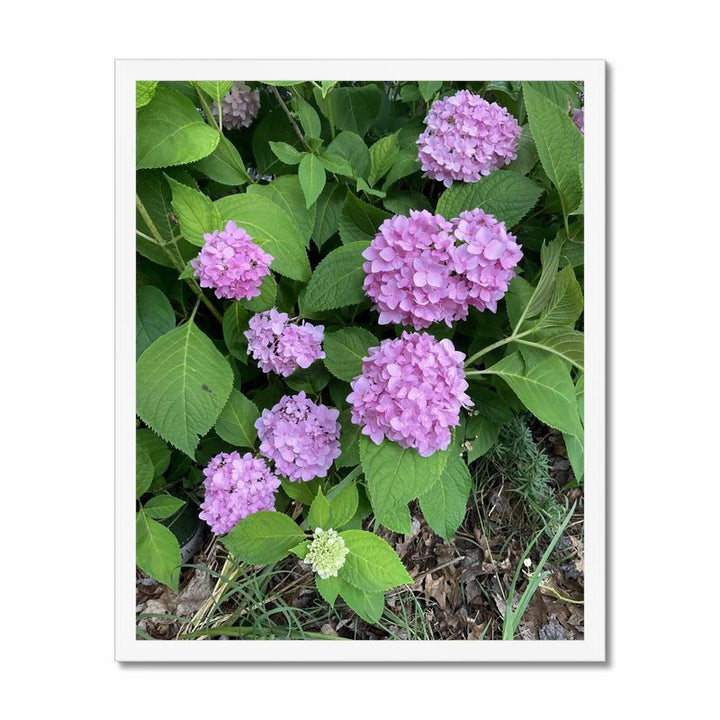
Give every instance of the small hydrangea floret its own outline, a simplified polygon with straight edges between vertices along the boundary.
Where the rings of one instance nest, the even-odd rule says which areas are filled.
[[[498,301],[506,292],[522,253],[512,234],[507,231],[505,224],[478,208],[450,221],[426,211],[410,211],[409,217],[397,215],[384,221],[367,249],[363,252],[365,277],[363,288],[378,310],[380,324],[394,323],[410,325],[416,329],[424,329],[437,322],[444,322],[449,326],[455,321],[465,319],[471,306],[496,312]]]
[[[309,546],[303,562],[312,566],[312,570],[322,578],[337,577],[339,569],[345,564],[346,555],[350,552],[343,539],[334,529],[324,530],[316,527],[312,541]]]
[[[202,288],[214,288],[216,297],[239,300],[250,299],[259,295],[263,277],[270,273],[269,267],[274,258],[253,241],[250,235],[233,221],[229,221],[224,230],[203,234],[205,242],[197,258],[190,262]]]
[[[339,441],[341,426],[338,421],[339,411],[314,402],[306,397],[305,391],[292,396],[285,396],[270,410],[263,410],[261,417],[255,423],[260,441],[260,453],[275,463],[276,471],[294,481],[308,481],[316,477],[325,477],[332,463],[341,454]]]
[[[275,494],[280,485],[280,480],[272,473],[264,459],[255,457],[249,452],[241,456],[236,450],[230,453],[222,452],[212,458],[204,471],[205,498],[201,506],[200,518],[206,521],[215,535],[219,535],[229,532],[242,519],[255,512],[262,510],[274,511]]]
[[[351,421],[362,427],[362,433],[379,445],[384,438],[397,442],[402,448],[415,448],[423,458],[447,448],[451,440],[451,428],[459,424],[461,408],[473,405],[465,391],[468,387],[463,370],[464,353],[456,351],[450,339],[436,340],[431,334],[403,332],[401,338],[383,340],[378,347],[370,348],[367,357],[363,358],[362,373],[351,382],[351,392],[346,401],[352,405]]]
[[[250,89],[244,82],[238,81],[233,84],[221,102],[222,116],[222,124],[228,130],[248,127],[257,115],[260,107],[259,91]],[[217,104],[213,102],[213,116],[218,117]]]
[[[273,372],[285,377],[290,376],[298,367],[306,369],[315,361],[326,357],[322,347],[324,336],[324,326],[292,321],[287,314],[279,312],[275,307],[267,311],[255,314],[249,321],[249,330],[244,333],[248,341],[248,352],[257,361],[260,368],[266,373]]]
[[[504,108],[466,90],[460,90],[454,95],[434,102],[425,120],[426,128],[418,139],[418,158],[425,176],[442,182],[448,188],[455,180],[472,184],[496,169],[504,166],[516,158],[518,141],[522,131],[516,119]]]

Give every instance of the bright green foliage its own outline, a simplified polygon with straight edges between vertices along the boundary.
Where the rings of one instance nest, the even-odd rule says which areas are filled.
[[[373,592],[383,591],[405,583],[412,583],[412,579],[395,552],[387,542],[375,534],[361,530],[347,530],[340,533],[350,551],[346,558],[345,563],[338,573],[339,577],[357,588]]]
[[[454,451],[450,455],[442,475],[436,483],[425,493],[420,495],[419,502],[424,516],[431,528],[446,541],[450,540],[461,524],[465,516],[468,498],[471,490],[472,482],[467,465],[458,452]]]
[[[154,477],[154,466],[147,451],[141,445],[137,444],[136,447],[136,496],[140,498],[150,487]]]
[[[219,183],[230,186],[242,186],[250,180],[243,161],[237,149],[227,138],[221,136],[216,149],[209,155],[195,163],[195,167],[209,178]]]
[[[143,511],[147,516],[158,520],[168,518],[176,513],[186,505],[185,501],[171,495],[165,494],[161,494],[153,497],[143,506]]]
[[[302,159],[299,165],[298,177],[305,197],[307,209],[312,207],[325,186],[326,178],[325,169],[323,164],[317,156],[310,154],[306,154]]]
[[[242,520],[226,535],[222,539],[223,544],[234,555],[241,560],[251,563],[273,563],[287,556],[291,549],[298,545],[305,537],[303,532],[293,520],[283,513],[266,511],[259,511],[248,516]]]
[[[232,389],[228,401],[218,417],[214,427],[216,433],[225,441],[239,448],[254,448],[257,433],[254,424],[260,414],[255,404],[236,389]]]
[[[349,381],[359,375],[362,369],[362,360],[367,354],[367,349],[378,345],[379,341],[373,334],[361,327],[348,327],[325,335],[324,348],[326,356],[324,362],[329,371],[339,379]]]
[[[136,107],[140,108],[148,104],[153,97],[158,84],[158,81],[136,81]]]
[[[136,563],[145,572],[177,592],[181,559],[178,541],[171,531],[166,527],[150,517],[145,512],[141,511],[137,513],[136,526]]]
[[[194,245],[202,247],[205,243],[204,234],[213,232],[222,229],[223,225],[218,209],[206,195],[199,191],[191,188],[166,176],[172,191],[172,206],[174,213],[178,220],[183,237]]]
[[[390,217],[389,213],[374,207],[360,200],[352,194],[348,193],[339,221],[339,229],[342,242],[346,244],[370,240],[376,235],[380,225],[385,219]]]
[[[225,95],[226,95],[232,86],[233,82],[231,81],[197,81],[195,84],[208,95],[218,104],[220,104]]]

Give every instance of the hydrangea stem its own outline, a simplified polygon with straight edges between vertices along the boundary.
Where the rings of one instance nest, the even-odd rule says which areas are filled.
[[[164,252],[173,265],[175,269],[182,273],[185,268],[176,243],[166,243],[162,237],[138,195],[136,195],[136,204],[138,211],[145,222],[153,237],[155,242]],[[186,282],[195,295],[202,301],[221,325],[223,321],[223,316],[206,296],[196,282],[190,278],[185,278]]]
[[[516,341],[525,336],[533,332],[533,329],[532,329],[519,333],[514,333],[510,336],[485,347],[466,360],[465,365],[466,368],[470,366],[480,358],[490,352],[511,342]]]
[[[292,114],[284,101],[280,95],[276,87],[270,86],[272,92],[288,118],[296,134],[307,152],[313,152],[307,143],[304,136],[296,122]]]

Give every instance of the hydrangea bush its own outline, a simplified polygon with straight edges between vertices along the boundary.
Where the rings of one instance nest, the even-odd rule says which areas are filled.
[[[137,564],[144,572],[178,591],[182,559],[174,520],[184,513],[199,519],[235,562],[268,566],[293,557],[330,606],[340,599],[368,623],[380,621],[386,590],[415,582],[386,538],[388,531],[411,536],[418,518],[448,544],[463,522],[473,486],[472,464],[494,446],[504,422],[527,413],[562,433],[577,484],[583,481],[583,143],[585,130],[581,84],[565,82],[265,82],[264,81],[138,82],[137,139]]]

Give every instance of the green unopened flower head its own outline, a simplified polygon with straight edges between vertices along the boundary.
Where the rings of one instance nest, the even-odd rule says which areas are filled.
[[[339,569],[344,565],[346,556],[349,552],[342,537],[333,529],[324,530],[320,528],[316,528],[313,539],[309,547],[305,558],[303,562],[312,566],[313,571],[317,573],[323,580],[332,577],[337,577]]]

